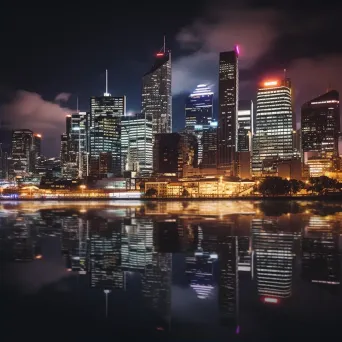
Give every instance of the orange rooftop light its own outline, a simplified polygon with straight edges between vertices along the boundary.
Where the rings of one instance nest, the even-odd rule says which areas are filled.
[[[269,80],[271,81],[267,81],[262,84],[266,87],[277,86],[279,82],[277,81],[279,80]]]

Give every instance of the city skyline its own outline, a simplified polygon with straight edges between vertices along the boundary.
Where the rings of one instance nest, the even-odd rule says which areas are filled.
[[[20,128],[17,123],[35,123],[36,127],[26,127],[42,134],[47,144],[43,149],[45,154],[55,155],[58,145],[56,138],[60,133],[55,131],[64,126],[63,117],[58,116],[60,104],[75,110],[77,95],[79,99],[79,109],[85,111],[90,96],[97,96],[102,94],[106,67],[111,75],[109,90],[115,96],[127,95],[129,111],[140,112],[141,78],[161,46],[164,33],[173,56],[173,107],[174,123],[173,132],[180,129],[184,99],[196,85],[203,82],[216,83],[216,61],[218,52],[228,50],[237,43],[241,46],[241,98],[253,98],[258,81],[265,76],[276,76],[281,74],[283,69],[287,68],[289,77],[293,80],[297,121],[299,122],[299,109],[304,102],[325,92],[328,86],[341,91],[341,82],[337,76],[342,67],[340,46],[332,44],[334,35],[338,30],[334,25],[340,4],[334,3],[334,13],[320,13],[320,5],[312,5],[308,10],[310,15],[302,16],[300,22],[295,18],[302,12],[294,5],[263,7],[256,0],[238,6],[235,2],[229,4],[229,10],[218,1],[213,4],[206,1],[198,1],[195,7],[187,3],[182,10],[182,15],[176,19],[167,13],[160,30],[151,30],[143,23],[154,17],[145,8],[130,17],[142,28],[139,32],[125,24],[125,30],[112,30],[128,19],[125,15],[117,20],[107,20],[111,15],[103,13],[87,27],[69,18],[73,16],[76,8],[71,7],[66,19],[68,35],[59,41],[59,25],[52,26],[62,13],[57,12],[54,19],[48,15],[43,19],[50,33],[51,43],[46,41],[44,32],[35,24],[25,25],[26,17],[34,18],[36,14],[18,13],[18,28],[12,30],[5,26],[4,49],[14,39],[19,40],[18,48],[12,46],[8,49],[6,69],[2,66],[1,94],[3,103],[11,106],[1,106],[0,120],[11,119],[14,128]],[[28,35],[35,33],[35,41],[29,46],[30,55],[20,49],[20,29],[25,27]],[[306,25],[306,20],[324,22],[329,18],[330,25]],[[90,15],[85,8],[77,9],[78,14]],[[94,49],[88,50],[88,44],[94,44]],[[213,19],[213,24],[208,24],[208,19]],[[315,68],[315,76],[309,71]],[[238,22],[231,16],[240,18]],[[139,39],[146,35],[149,39]],[[120,49],[115,48],[119,41]],[[285,20],[289,25],[282,25]],[[292,48],[301,45],[300,49]],[[102,25],[96,25],[101,20]]]

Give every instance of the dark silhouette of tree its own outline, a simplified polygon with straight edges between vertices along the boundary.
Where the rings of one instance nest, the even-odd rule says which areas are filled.
[[[149,188],[146,192],[146,193],[145,195],[149,197],[151,197],[156,196],[158,192],[157,191],[157,190],[153,188]]]
[[[184,188],[182,192],[182,197],[189,197],[190,195],[187,189]]]
[[[316,193],[323,194],[328,190],[335,190],[339,188],[339,184],[337,180],[329,178],[330,177],[325,176],[322,176],[318,177],[311,177],[309,180],[309,190]]]
[[[295,179],[292,179],[288,181],[290,190],[290,195],[295,194],[297,193],[305,187],[305,184],[301,181],[299,181]]]
[[[290,190],[289,181],[280,177],[268,177],[263,180],[259,186],[259,192],[264,196],[269,196],[286,195]]]

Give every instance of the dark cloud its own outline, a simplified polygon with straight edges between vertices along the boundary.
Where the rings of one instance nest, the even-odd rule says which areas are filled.
[[[245,89],[250,97],[254,96],[258,84],[262,79],[270,77],[282,77],[284,68],[292,79],[295,91],[296,111],[299,112],[300,104],[313,97],[317,96],[326,90],[329,85],[338,90],[342,88],[342,80],[339,76],[342,68],[342,47],[335,43],[341,32],[339,13],[342,5],[337,2],[329,0],[325,2],[318,1],[319,4],[290,2],[277,4],[264,1],[246,1],[236,4],[229,2],[228,6],[220,2],[214,6],[201,17],[180,31],[177,37],[178,42],[186,55],[174,61],[173,91],[175,95],[190,92],[198,83],[208,82],[217,84],[218,72],[218,55],[220,51],[232,50],[235,44],[239,44],[241,52],[239,63],[241,74],[241,96],[245,97]]]
[[[60,136],[65,130],[65,119],[66,115],[76,111],[61,106],[60,101],[64,102],[69,98],[69,94],[63,93],[59,94],[54,98],[60,102],[51,102],[44,99],[39,94],[21,90],[16,92],[10,101],[0,107],[0,116],[8,122],[13,129],[30,129],[37,133],[41,133],[43,137],[48,137],[48,141],[45,141],[43,145],[50,153],[58,151],[58,147],[60,144]]]

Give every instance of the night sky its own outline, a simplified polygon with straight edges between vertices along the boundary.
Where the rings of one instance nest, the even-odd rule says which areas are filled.
[[[13,1],[2,5],[0,24],[1,53],[0,72],[0,117],[3,122],[9,122],[12,128],[29,128],[43,135],[43,152],[49,156],[55,155],[59,152],[60,136],[64,131],[66,112],[76,109],[76,96],[80,97],[80,110],[88,110],[89,96],[103,94],[105,82],[105,69],[109,69],[109,92],[113,95],[127,95],[127,111],[139,112],[140,108],[141,76],[151,67],[153,56],[162,46],[164,33],[167,38],[167,45],[172,51],[173,75],[173,129],[178,130],[184,126],[184,99],[198,83],[208,82],[216,88],[218,73],[218,52],[232,49],[238,42],[241,52],[240,61],[240,99],[254,98],[258,83],[265,78],[283,75],[284,67],[293,81],[297,119],[299,120],[299,108],[302,103],[324,92],[329,86],[341,91],[342,83],[341,2],[328,0],[304,1],[279,1],[276,6],[273,1],[244,1],[188,0],[182,2],[128,1],[111,3],[107,6],[97,3],[75,5],[62,2],[34,6],[32,2],[21,5]]]

